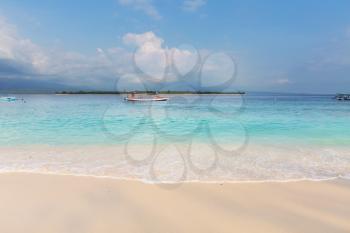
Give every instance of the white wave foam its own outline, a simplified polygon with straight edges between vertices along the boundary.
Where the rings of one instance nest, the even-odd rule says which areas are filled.
[[[180,147],[179,154],[183,158],[173,162],[170,152],[166,149],[167,145],[163,145],[163,152],[156,162],[158,171],[161,164],[161,171],[167,176],[159,181],[152,176],[152,164],[155,159],[148,160],[143,163],[131,163],[125,158],[123,146],[61,146],[57,147],[41,145],[36,146],[4,147],[0,148],[0,172],[21,172],[88,176],[141,181],[147,183],[171,183],[194,182],[224,183],[229,182],[289,182],[307,180],[318,181],[341,178],[350,180],[350,148],[346,147],[286,146],[275,147],[264,145],[251,145],[242,153],[234,156],[218,155],[216,164],[211,169],[199,171],[191,167],[191,157],[186,153],[189,145],[182,144],[176,146]],[[197,167],[208,167],[206,158],[213,161],[213,151],[207,150],[205,146],[197,145],[195,147],[204,149],[196,151],[195,163]],[[180,179],[176,167],[180,167],[186,171],[186,175]],[[134,145],[132,150],[143,152],[143,145]],[[202,159],[198,159],[198,155],[202,156]],[[178,165],[183,161],[183,166]]]

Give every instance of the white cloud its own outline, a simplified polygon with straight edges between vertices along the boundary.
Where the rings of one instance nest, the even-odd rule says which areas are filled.
[[[146,32],[141,34],[127,33],[127,34],[123,36],[123,42],[127,45],[138,46],[138,47],[142,46],[146,43],[150,43],[156,47],[160,48],[162,45],[164,41],[160,38],[156,36],[153,32],[149,31],[151,32]]]
[[[201,82],[202,86],[206,87],[210,87],[218,85],[225,85],[226,83],[234,81],[237,70],[236,69],[236,65],[235,61],[232,57],[225,53],[213,53],[208,55],[203,63],[201,74]]]
[[[36,79],[41,78],[50,79],[71,85],[78,85],[103,84],[104,82],[116,80],[116,78],[129,73],[135,73],[134,63],[144,74],[137,74],[144,78],[147,76],[152,81],[159,81],[164,79],[166,69],[170,65],[168,59],[174,52],[178,64],[187,62],[191,54],[188,50],[176,48],[168,48],[164,46],[164,40],[156,35],[152,32],[147,32],[140,34],[128,33],[123,36],[123,42],[127,47],[104,48],[96,48],[96,55],[89,56],[72,51],[65,51],[54,49],[48,49],[36,44],[29,39],[20,36],[15,26],[7,22],[3,19],[0,19],[0,77],[15,76]],[[176,75],[168,75],[168,81],[176,79]],[[128,46],[132,46],[136,48],[128,49]],[[10,74],[2,72],[6,69]]]
[[[127,45],[131,45],[137,47],[133,57],[136,65],[141,71],[154,81],[174,81],[179,78],[178,75],[186,75],[196,65],[198,57],[197,51],[189,46],[183,46],[171,48],[164,46],[164,41],[162,38],[158,37],[152,32],[146,32],[142,34],[127,33],[123,38],[123,42]],[[175,67],[179,73],[174,72],[173,67]]]
[[[276,82],[278,84],[283,85],[291,83],[289,79],[285,78],[280,78],[282,79],[277,79]]]
[[[158,11],[153,4],[152,0],[118,0],[119,4],[123,5],[124,6],[129,6],[138,11],[140,11],[157,20],[161,19],[162,18]]]
[[[67,51],[55,49],[48,49],[37,44],[19,34],[15,26],[7,22],[3,19],[0,19],[0,78],[12,76],[20,78],[50,80],[68,85],[83,86],[88,86],[96,88],[106,87],[122,76],[133,77],[137,76],[141,81],[146,80],[152,83],[174,82],[179,81],[181,77],[192,78],[185,76],[197,65],[198,67],[201,56],[205,57],[209,54],[207,50],[202,50],[199,52],[191,46],[181,46],[169,48],[165,44],[164,40],[151,31],[139,34],[131,33],[126,34],[121,38],[125,46],[110,48],[96,48],[96,55],[87,55],[71,51]],[[222,68],[224,63],[220,57],[212,56],[210,60],[203,69],[206,71],[210,70],[210,74],[207,78],[211,80],[210,83],[221,80],[220,77],[224,77],[226,70]],[[139,82],[131,77],[129,81],[131,85]]]
[[[190,45],[183,44],[185,45],[180,45],[179,47],[175,48],[172,49],[171,58],[172,58],[173,66],[179,74],[183,76],[187,74],[200,65],[200,56],[199,52],[195,48]]]
[[[98,48],[95,56],[88,56],[79,53],[45,48],[36,44],[27,38],[23,38],[18,32],[15,26],[9,23],[3,18],[0,17],[0,77],[12,77],[38,79],[38,78],[53,79],[56,81],[65,82],[70,85],[84,85],[90,83],[103,83],[107,79],[114,80],[119,75],[132,71],[132,67],[130,63],[131,53],[125,49],[119,48],[110,48],[105,51]]]
[[[195,12],[196,11],[201,7],[205,5],[206,4],[206,0],[184,0],[182,7],[185,11]]]
[[[36,69],[41,70],[45,69],[47,62],[47,57],[43,51],[40,47],[33,43],[28,39],[22,38],[18,35],[16,27],[13,25],[8,23],[4,18],[0,17],[0,59],[10,60],[14,60],[23,65],[30,66]]]
[[[236,65],[234,60],[230,55],[223,53],[211,53],[210,51],[206,50],[197,51],[195,48],[188,45],[182,45],[177,47],[169,48],[164,45],[164,40],[158,37],[152,32],[148,32],[141,34],[128,33],[123,38],[123,42],[128,45],[136,46],[137,48],[134,54],[134,62],[137,67],[144,74],[152,81],[161,82],[177,81],[187,77],[186,81],[196,84],[199,80],[202,85],[202,87],[207,88],[227,83],[233,79],[236,72]],[[201,71],[197,70],[198,77],[191,77],[191,71],[196,67],[201,69]]]

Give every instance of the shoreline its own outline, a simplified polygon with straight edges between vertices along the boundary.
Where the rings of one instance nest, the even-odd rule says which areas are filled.
[[[48,232],[52,233],[73,232],[122,232],[155,232],[199,233],[219,232],[223,233],[242,232],[269,232],[273,233],[290,232],[313,232],[317,233],[330,232],[350,232],[350,211],[348,207],[350,203],[350,182],[342,180],[315,182],[304,181],[285,183],[215,184],[188,183],[176,186],[146,184],[134,181],[125,181],[87,177],[30,174],[25,173],[0,174],[0,206],[3,210],[0,214],[0,232],[25,233]]]
[[[137,178],[133,178],[110,176],[99,175],[87,174],[83,174],[65,173],[45,171],[45,172],[38,171],[22,170],[15,171],[11,170],[7,171],[0,171],[0,175],[22,174],[35,175],[42,175],[70,177],[83,177],[95,179],[102,179],[119,181],[121,182],[126,181],[135,182],[144,184],[155,185],[172,185],[195,184],[275,184],[307,182],[330,182],[334,181],[349,182],[350,184],[350,179],[345,176],[334,177],[328,178],[322,178],[318,179],[314,178],[306,178],[283,180],[223,180],[186,180],[173,182],[169,181],[150,181],[145,179]]]
[[[310,148],[298,149],[251,146],[239,156],[229,157],[222,155],[217,155],[205,144],[193,147],[190,154],[186,153],[189,147],[164,146],[155,152],[152,145],[134,145],[127,148],[127,154],[124,146],[68,146],[64,147],[48,146],[0,147],[0,173],[15,172],[26,172],[38,174],[49,174],[103,177],[119,180],[136,180],[147,183],[280,183],[298,181],[320,181],[338,179],[350,180],[350,162],[346,155],[350,152],[349,148]],[[260,152],[264,150],[264,157]]]

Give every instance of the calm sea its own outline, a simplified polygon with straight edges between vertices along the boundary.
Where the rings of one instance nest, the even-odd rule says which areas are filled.
[[[173,177],[171,171],[186,170],[186,180],[202,180],[206,181],[227,180],[231,181],[304,179],[346,177],[350,175],[350,102],[335,101],[332,96],[290,95],[258,95],[249,94],[244,96],[224,95],[173,95],[168,102],[138,103],[128,103],[123,100],[123,96],[111,95],[16,95],[26,101],[8,102],[0,102],[0,141],[2,170],[42,170],[55,172],[63,170],[72,173],[116,176],[150,180],[154,174],[147,169],[155,164],[143,158],[136,158],[132,161],[120,159],[112,166],[108,153],[113,153],[108,148],[138,148],[135,153],[140,153],[141,148],[149,148],[156,158],[158,154],[157,148],[176,147],[180,150],[182,168],[173,168],[168,171],[168,177]],[[164,168],[173,164],[171,155],[160,160],[159,165]],[[80,160],[67,162],[68,156],[73,156],[72,150]],[[97,147],[106,151],[92,155],[87,152],[98,151]],[[49,159],[43,152],[52,150]],[[15,159],[11,158],[11,153],[16,154]],[[95,163],[100,158],[105,162]],[[190,156],[193,161],[186,161]],[[219,167],[220,161],[225,165]],[[186,151],[181,153],[181,147]]]

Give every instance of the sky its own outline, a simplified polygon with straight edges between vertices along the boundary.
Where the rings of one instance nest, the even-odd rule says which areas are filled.
[[[235,90],[302,93],[325,93],[350,92],[350,1],[344,0],[331,1],[301,0],[287,1],[261,0],[240,0],[224,1],[202,0],[108,0],[101,1],[89,0],[49,0],[45,1],[27,0],[0,0],[0,85],[6,82],[23,82],[21,88],[32,87],[41,82],[50,83],[58,88],[73,87],[95,90],[111,90],[148,88],[166,89],[211,90],[230,91]]]

